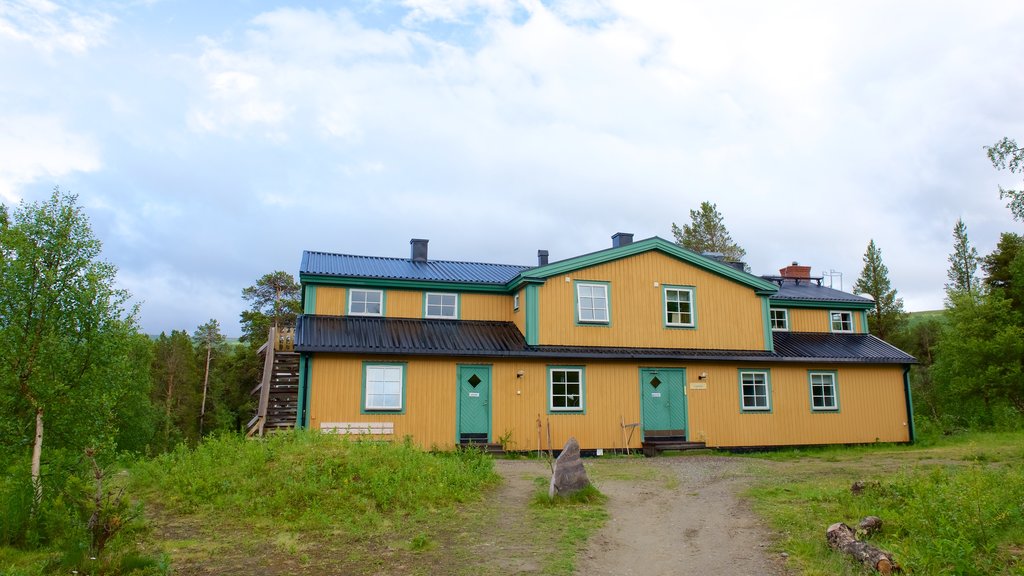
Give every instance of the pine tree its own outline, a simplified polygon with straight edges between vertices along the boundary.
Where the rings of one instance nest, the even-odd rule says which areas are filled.
[[[953,231],[954,241],[954,249],[948,258],[950,265],[947,275],[950,282],[946,284],[947,294],[970,292],[978,288],[978,279],[976,275],[980,259],[976,248],[970,245],[966,227],[962,219],[958,219]]]
[[[1015,140],[1005,137],[993,145],[985,147],[988,156],[994,167],[1000,170],[1008,169],[1011,173],[1018,174],[1024,172],[1024,148],[1018,146]],[[1024,190],[1003,189],[1000,185],[1000,199],[1009,199],[1007,206],[1015,219],[1024,221]]]
[[[891,287],[887,268],[882,261],[881,252],[872,238],[863,257],[864,267],[860,276],[853,287],[856,292],[870,295],[874,299],[875,307],[869,314],[869,323],[872,333],[884,340],[888,340],[898,333],[907,323],[907,315],[903,308],[903,300],[896,296],[897,291]]]
[[[219,322],[215,319],[211,319],[206,323],[199,326],[193,335],[193,343],[198,347],[196,351],[205,354],[205,364],[202,391],[202,397],[199,418],[199,436],[203,435],[207,409],[207,401],[210,378],[210,366],[215,354],[219,355],[220,350],[226,338],[220,332]]]
[[[262,276],[255,285],[243,289],[242,294],[243,299],[250,302],[251,308],[241,313],[242,335],[241,340],[249,342],[251,346],[258,347],[265,341],[270,327],[280,328],[294,326],[296,317],[301,310],[300,286],[288,272],[276,271]]]
[[[725,260],[737,262],[741,261],[747,252],[734,242],[724,224],[723,217],[715,204],[706,201],[701,203],[699,210],[690,210],[691,224],[685,224],[681,230],[676,224],[672,222],[672,233],[679,245],[698,253],[710,252],[724,254]]]

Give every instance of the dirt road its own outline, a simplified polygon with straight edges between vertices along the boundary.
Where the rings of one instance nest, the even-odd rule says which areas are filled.
[[[747,463],[740,459],[709,456],[609,461],[596,470],[595,481],[608,498],[609,523],[590,542],[578,564],[577,574],[626,576],[635,574],[649,576],[672,575],[764,575],[783,574],[780,565],[767,554],[768,533],[738,494],[748,481]],[[615,475],[614,466],[650,467],[658,472],[652,479],[638,481],[628,479],[629,474]]]

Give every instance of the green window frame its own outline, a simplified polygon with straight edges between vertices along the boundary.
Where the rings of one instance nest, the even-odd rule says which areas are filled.
[[[738,369],[739,396],[740,408],[742,412],[772,412],[770,371],[766,369]]]
[[[384,316],[384,291],[379,289],[348,288],[348,307],[347,305],[348,314],[354,316]]]
[[[664,326],[670,328],[696,328],[697,317],[696,312],[696,303],[695,286],[682,286],[664,285],[663,290],[663,316]]]
[[[839,408],[838,376],[836,371],[808,371],[808,379],[811,410],[817,412],[837,412]]]
[[[581,366],[548,366],[548,413],[585,413],[585,369]]]
[[[769,312],[770,316],[770,322],[772,331],[789,331],[788,320],[788,310],[783,308],[771,308]]]
[[[575,283],[576,307],[576,324],[581,325],[609,325],[611,320],[611,311],[610,288],[609,283],[597,281],[579,281]]]
[[[459,295],[456,293],[424,292],[424,318],[433,319],[459,319]]]
[[[834,333],[850,333],[854,332],[854,324],[853,315],[851,311],[834,310],[829,312],[830,330]]]
[[[405,414],[406,376],[406,363],[386,362],[363,362],[362,373],[361,404],[361,413],[366,414],[380,413],[399,414]]]

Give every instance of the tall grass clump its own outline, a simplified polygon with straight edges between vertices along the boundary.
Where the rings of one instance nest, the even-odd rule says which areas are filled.
[[[409,442],[389,443],[367,441],[298,430],[253,440],[230,434],[211,438],[194,448],[180,446],[173,451],[133,466],[133,486],[153,499],[181,512],[227,512],[240,518],[286,521],[301,529],[342,525],[354,534],[371,534],[399,515],[419,513],[478,498],[480,487],[498,482],[490,458],[475,451],[436,454],[422,451]]]

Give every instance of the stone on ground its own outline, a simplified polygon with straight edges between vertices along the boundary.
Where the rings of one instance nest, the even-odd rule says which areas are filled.
[[[580,456],[580,448],[578,442],[574,437],[570,437],[554,464],[554,468],[549,488],[549,497],[553,498],[556,495],[567,496],[586,487],[590,484]]]

